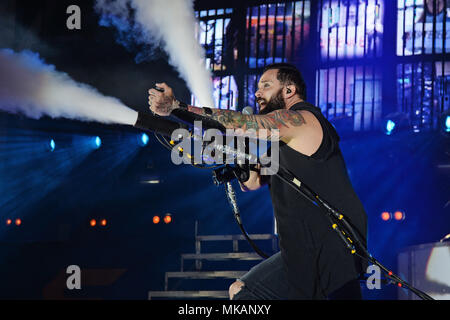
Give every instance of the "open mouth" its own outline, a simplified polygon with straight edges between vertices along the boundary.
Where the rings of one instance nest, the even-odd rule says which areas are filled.
[[[259,99],[261,100],[257,100],[257,102],[260,106],[264,106],[268,103],[263,99]]]

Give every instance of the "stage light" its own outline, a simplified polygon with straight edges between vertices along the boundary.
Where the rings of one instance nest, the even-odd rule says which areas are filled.
[[[102,144],[102,139],[99,138],[101,137],[95,137],[95,146],[98,148],[100,148]]]
[[[448,109],[440,114],[439,119],[439,132],[445,136],[448,137],[450,136],[450,109]]]
[[[385,133],[388,135],[391,135],[393,131],[394,130],[396,125],[394,121],[390,120],[387,120],[385,129]]]
[[[12,220],[11,219],[7,219],[6,221],[6,225],[11,225],[12,224]]]
[[[18,226],[20,226],[22,224],[22,220],[18,218],[18,219],[15,220],[15,224]]]
[[[440,118],[439,123],[440,121],[440,130],[445,134],[449,134],[450,132],[450,110],[448,110],[441,115]]]
[[[101,226],[106,226],[107,224],[107,220],[106,219],[102,219],[100,223]]]
[[[91,219],[93,220],[90,220],[90,225],[91,227],[95,227],[97,223],[95,219]]]
[[[157,179],[154,179],[150,180],[144,180],[140,182],[143,184],[160,184],[161,182],[161,181]]]
[[[170,214],[166,214],[165,218],[164,216],[164,221],[166,224],[170,224],[172,221],[172,215]]]
[[[382,212],[381,217],[382,220],[385,221],[389,221],[391,218],[391,214],[389,212],[385,211],[386,212]]]
[[[101,147],[102,142],[101,138],[97,136],[96,138],[95,136],[94,144],[95,142],[95,146],[97,149]]]
[[[149,136],[147,134],[143,133],[140,137],[140,145],[142,146],[146,146],[148,144],[149,140]]]
[[[55,150],[56,146],[55,140],[51,139],[50,143],[49,144],[50,151],[53,152]]]
[[[394,219],[398,221],[403,220],[405,219],[405,215],[404,212],[400,211],[396,211],[394,214]]]
[[[382,122],[382,125],[381,130],[387,135],[392,135],[398,132],[407,129],[411,129],[411,122],[409,118],[408,114],[398,112],[396,113],[392,113],[387,115]]]
[[[155,224],[159,224],[160,220],[160,217],[158,216],[154,216],[153,219],[153,223]]]

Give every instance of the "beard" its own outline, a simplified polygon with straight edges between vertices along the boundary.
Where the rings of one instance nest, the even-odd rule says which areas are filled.
[[[259,111],[258,115],[264,115],[272,112],[278,110],[285,109],[286,105],[282,95],[282,89],[280,89],[279,92],[268,101],[263,109]],[[266,100],[264,99],[260,99],[256,102],[261,106],[260,102],[266,102]]]

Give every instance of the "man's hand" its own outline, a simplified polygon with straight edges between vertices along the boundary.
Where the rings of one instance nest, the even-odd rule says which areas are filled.
[[[177,108],[179,104],[174,95],[172,89],[167,84],[163,83],[157,83],[156,87],[163,89],[165,91],[162,92],[155,89],[149,89],[149,102],[150,110],[154,113],[161,116],[169,116],[173,110]]]
[[[257,163],[256,170],[257,171],[251,170],[250,171],[250,176],[248,180],[246,182],[242,183],[238,180],[242,191],[245,192],[257,190],[259,189],[268,183],[268,176],[262,176],[260,175],[261,165]]]

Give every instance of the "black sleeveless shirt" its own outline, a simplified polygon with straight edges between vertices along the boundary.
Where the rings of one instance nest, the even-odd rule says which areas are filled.
[[[357,278],[366,271],[367,263],[352,255],[340,238],[332,228],[330,221],[323,211],[314,205],[276,176],[270,176],[269,185],[277,227],[281,252],[291,287],[291,298],[296,299],[322,299],[348,282]],[[305,110],[313,113],[320,123],[323,131],[323,140],[317,152],[311,156],[307,156],[298,152],[281,142],[279,160],[281,165],[297,176],[300,180],[346,217],[349,222],[354,226],[364,244],[366,240],[367,226],[367,217],[363,206],[351,184],[343,157],[339,148],[339,137],[331,123],[323,116],[320,109],[306,102],[302,102],[293,106],[290,110]]]

